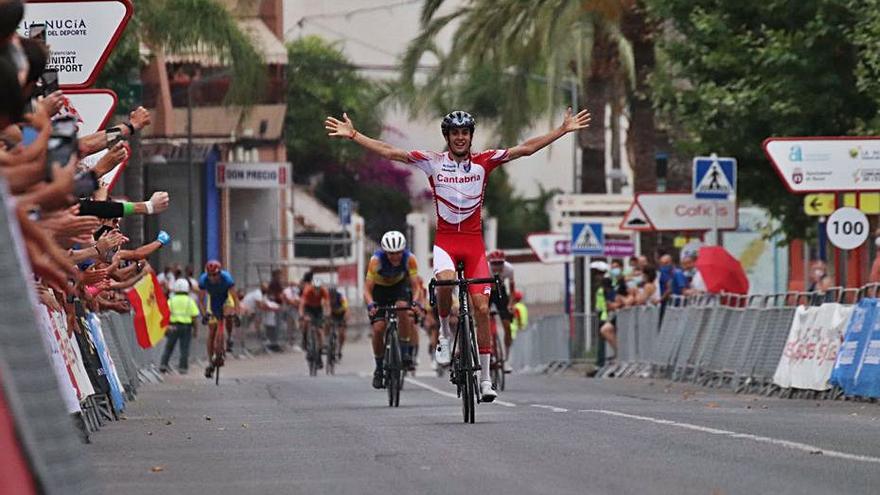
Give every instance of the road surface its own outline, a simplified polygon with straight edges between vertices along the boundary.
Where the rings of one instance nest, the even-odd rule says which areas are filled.
[[[228,362],[219,388],[198,375],[172,376],[162,384],[144,386],[123,419],[93,434],[93,444],[86,448],[108,493],[143,494],[388,494],[395,493],[564,494],[710,494],[767,493],[782,494],[877,493],[880,486],[880,406],[870,404],[772,399],[736,395],[663,381],[641,380],[595,380],[577,376],[512,376],[500,403],[478,405],[475,425],[462,425],[460,405],[449,382],[424,371],[405,385],[399,409],[387,408],[385,392],[370,389],[371,358],[364,341],[348,347],[344,364],[335,376],[308,377],[303,354],[290,353]]]

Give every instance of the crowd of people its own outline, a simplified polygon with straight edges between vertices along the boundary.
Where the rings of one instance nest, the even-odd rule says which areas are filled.
[[[159,191],[144,199],[111,195],[109,176],[128,158],[126,141],[150,123],[150,113],[142,107],[133,109],[125,121],[88,135],[79,132],[83,119],[54,81],[44,78],[51,50],[42,39],[19,36],[16,31],[23,17],[24,7],[22,1],[0,1],[0,91],[4,96],[0,100],[0,196],[4,202],[14,239],[14,252],[27,274],[38,303],[38,312],[46,314],[41,323],[56,322],[86,354],[94,349],[83,319],[87,313],[109,311],[128,313],[131,307],[124,292],[153,270],[146,258],[170,242],[171,236],[163,231],[143,245],[133,245],[124,232],[124,219],[133,215],[158,215],[169,207],[169,194]],[[68,405],[69,413],[78,414],[78,404]]]
[[[645,255],[635,256],[628,259],[625,267],[623,261],[618,259],[611,260],[610,264],[604,261],[591,262],[591,273],[596,289],[594,300],[595,311],[600,321],[600,334],[616,352],[617,348],[616,323],[616,312],[622,308],[643,305],[654,305],[663,306],[670,301],[673,296],[691,296],[707,292],[701,273],[696,269],[696,253],[686,251],[681,257],[679,266],[675,264],[673,256],[667,253],[661,253],[656,263]]]

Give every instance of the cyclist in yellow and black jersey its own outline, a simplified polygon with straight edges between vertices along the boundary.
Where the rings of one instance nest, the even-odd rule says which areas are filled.
[[[337,352],[337,360],[341,360],[342,356],[342,349],[346,339],[346,332],[349,306],[346,296],[335,286],[330,286],[328,290],[329,294],[330,317],[332,321],[337,327],[339,340]]]
[[[406,240],[404,235],[397,231],[389,231],[382,236],[381,248],[374,253],[369,262],[364,289],[364,299],[368,309],[373,332],[372,341],[376,367],[373,380],[373,388],[383,388],[384,333],[386,325],[385,314],[377,311],[376,307],[390,305],[405,306],[409,304],[417,306],[423,303],[418,274],[418,264],[413,254],[406,249]],[[404,365],[413,361],[413,345],[418,339],[411,316],[408,312],[400,314],[399,329],[402,343],[401,348]]]

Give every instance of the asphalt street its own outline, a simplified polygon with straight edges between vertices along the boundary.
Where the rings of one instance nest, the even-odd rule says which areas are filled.
[[[364,342],[351,345],[336,376],[309,377],[301,352],[228,361],[219,387],[196,374],[171,376],[163,383],[144,386],[127,411],[126,419],[109,425],[93,435],[88,451],[107,493],[144,494],[388,494],[392,493],[577,494],[786,494],[877,493],[880,482],[880,406],[861,403],[766,399],[653,380],[597,380],[576,376],[511,376],[499,403],[478,405],[475,425],[462,424],[460,403],[447,379],[432,374],[427,366],[404,386],[399,409],[387,408],[386,393],[370,388],[371,358]]]

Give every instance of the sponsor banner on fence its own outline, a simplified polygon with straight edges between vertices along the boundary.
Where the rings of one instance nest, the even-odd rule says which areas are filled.
[[[796,310],[790,329],[786,345],[773,379],[773,383],[783,388],[791,388],[815,390],[826,390],[830,388],[829,379],[837,357],[838,350],[853,308],[836,303],[827,303],[817,307],[799,306]]]
[[[110,387],[110,395],[114,409],[118,412],[124,411],[125,405],[123,393],[123,386],[120,380],[114,363],[108,351],[106,343],[104,338],[102,325],[98,316],[93,313],[89,313],[85,321],[93,340],[96,351],[100,359],[102,367],[101,371],[106,377]]]
[[[59,390],[67,412],[73,414],[81,411],[81,406],[74,387],[71,384],[68,368],[60,348],[59,342],[55,337],[52,323],[49,314],[48,308],[40,303],[37,307],[37,314],[38,322],[46,349],[49,356],[58,385]]]
[[[864,349],[872,330],[873,326],[880,322],[877,318],[880,300],[873,298],[867,298],[861,300],[852,313],[831,377],[831,384],[841,387],[847,395],[851,394],[855,383],[855,378],[860,364]]]
[[[78,344],[74,341],[68,333],[65,316],[60,312],[51,310],[41,304],[38,311],[41,319],[52,339],[53,360],[56,359],[53,354],[57,352],[64,366],[63,372],[66,376],[66,385],[63,381],[59,382],[59,387],[63,394],[66,398],[69,391],[65,390],[65,385],[72,389],[78,402],[82,401],[89,396],[95,393],[85,368]],[[68,410],[72,407],[68,403]]]
[[[873,313],[873,319],[865,324],[865,342],[860,351],[855,358],[857,365],[853,380],[853,386],[847,393],[851,395],[866,397],[880,397],[880,302]]]

